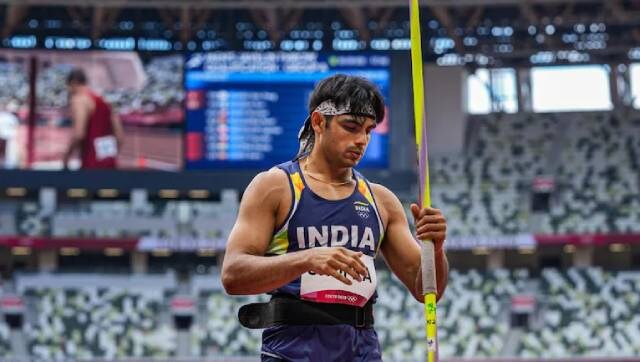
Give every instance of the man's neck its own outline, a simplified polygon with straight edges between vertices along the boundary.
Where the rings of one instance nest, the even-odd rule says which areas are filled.
[[[337,167],[332,164],[315,149],[303,160],[307,172],[310,172],[317,176],[322,176],[325,181],[332,182],[343,182],[351,178],[353,172],[351,167]]]
[[[75,95],[81,95],[88,94],[90,91],[89,87],[85,85],[81,86],[79,86],[77,90]]]

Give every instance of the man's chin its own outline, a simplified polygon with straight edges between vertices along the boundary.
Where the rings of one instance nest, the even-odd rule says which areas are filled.
[[[345,167],[355,167],[357,166],[361,159],[361,158],[356,159],[346,158],[345,157],[343,164],[344,162]]]

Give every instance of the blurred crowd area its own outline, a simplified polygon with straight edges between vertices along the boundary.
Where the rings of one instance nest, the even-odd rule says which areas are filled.
[[[102,92],[105,97],[118,111],[122,115],[127,115],[135,112],[152,113],[173,106],[181,107],[184,96],[182,86],[183,55],[167,55],[147,58],[143,61],[144,83],[140,89],[123,88],[106,90]],[[4,85],[0,90],[0,109],[12,111],[19,111],[21,115],[26,114],[28,105],[29,87],[28,64],[8,61],[2,61],[2,52],[0,52],[0,83]],[[68,64],[47,64],[45,60],[41,60],[36,82],[37,98],[37,106],[45,109],[56,108],[66,108],[68,101],[68,96],[66,86],[66,77],[74,65]],[[91,81],[91,74],[88,73],[90,84],[98,90],[105,89],[101,85]]]
[[[526,114],[480,116],[470,119],[468,148],[463,156],[434,158],[431,163],[432,202],[443,210],[450,220],[450,235],[473,235],[497,236],[530,233],[552,234],[635,233],[640,232],[640,178],[637,173],[640,168],[640,114],[635,113],[624,115],[608,112],[591,113]],[[540,177],[549,179],[553,184],[547,206],[536,211],[531,202],[535,180]]]
[[[189,283],[178,282],[172,274],[129,277],[125,276],[73,275],[42,276],[25,274],[15,278],[16,290],[25,302],[24,326],[20,334],[31,357],[40,360],[60,360],[98,358],[153,357],[157,358],[184,357],[257,356],[260,346],[260,331],[243,329],[235,318],[241,304],[263,300],[267,297],[234,297],[226,295],[220,288],[217,273],[193,274]],[[439,351],[442,358],[517,357],[537,358],[632,357],[640,353],[637,341],[640,337],[640,273],[636,271],[613,272],[592,267],[566,269],[546,268],[534,276],[526,270],[495,269],[490,271],[452,269],[446,294],[438,306]],[[375,307],[376,328],[386,361],[422,360],[425,348],[423,309],[406,291],[404,286],[383,267],[379,275],[379,298]],[[192,323],[177,329],[170,303],[172,297],[186,291],[194,300]],[[10,340],[16,334],[0,321],[0,354],[11,357]],[[518,314],[514,299],[519,296],[533,297],[531,312]],[[92,281],[93,285],[77,286],[79,278]]]

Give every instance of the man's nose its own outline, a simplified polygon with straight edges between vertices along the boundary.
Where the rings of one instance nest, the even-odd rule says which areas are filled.
[[[363,146],[367,144],[368,140],[368,136],[365,130],[361,132],[358,132],[355,143],[360,146]]]

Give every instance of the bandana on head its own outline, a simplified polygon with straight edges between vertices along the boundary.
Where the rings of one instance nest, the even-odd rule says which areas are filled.
[[[356,113],[352,112],[351,106],[349,102],[338,108],[332,100],[326,100],[317,106],[313,112],[317,112],[323,115],[330,116],[335,116],[349,114],[354,114],[354,115],[370,117],[377,120],[374,108],[370,103],[364,105],[360,110],[360,112]],[[298,157],[309,151],[307,146],[310,146],[313,142],[311,123],[311,114],[306,119],[298,134],[298,139],[300,143],[300,149],[299,147]]]
[[[350,103],[348,102],[340,108],[336,106],[333,101],[329,100],[325,100],[313,111],[325,115],[337,116],[335,115],[353,114]],[[360,113],[357,114],[361,115],[371,117],[375,119],[376,117],[374,109],[371,104],[365,104]]]

